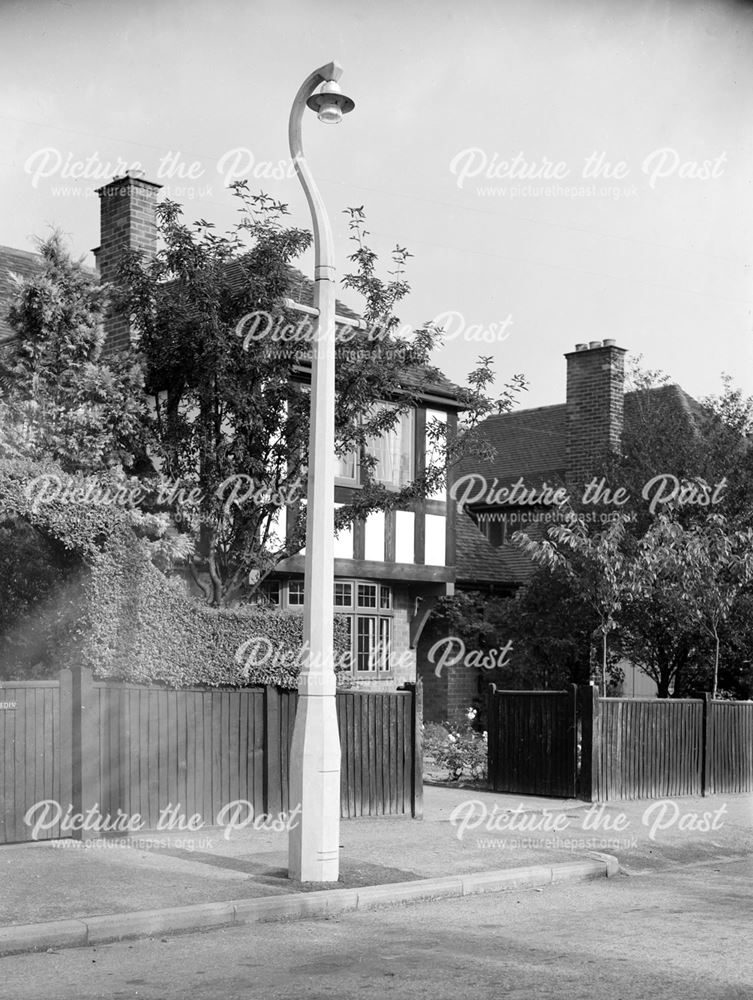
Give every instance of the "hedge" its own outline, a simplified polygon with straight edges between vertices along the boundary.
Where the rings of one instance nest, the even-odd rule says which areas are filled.
[[[148,542],[135,532],[127,510],[60,503],[43,504],[35,511],[22,487],[39,469],[27,463],[1,462],[0,467],[0,513],[12,521],[20,519],[76,557],[75,564],[63,585],[57,584],[15,628],[16,636],[44,635],[43,662],[35,663],[34,675],[55,674],[60,668],[78,663],[91,667],[96,677],[175,686],[271,684],[294,689],[303,655],[303,615],[252,606],[229,609],[213,609],[190,596],[183,581],[166,575],[152,563]],[[351,646],[344,617],[334,615],[334,656],[341,669]],[[338,669],[338,682],[348,684],[346,671]],[[26,669],[19,658],[18,676]]]
[[[264,608],[215,609],[199,603],[187,594],[181,582],[168,579],[153,565],[141,546],[128,546],[122,538],[113,539],[94,560],[89,584],[92,611],[80,658],[100,677],[113,677],[140,682],[160,682],[171,686],[208,685],[271,684],[291,688],[296,686],[303,646],[303,614]],[[335,616],[335,656],[338,661],[351,649],[343,617]]]

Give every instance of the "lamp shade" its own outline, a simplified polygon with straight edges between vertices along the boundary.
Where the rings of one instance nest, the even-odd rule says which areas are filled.
[[[339,123],[344,115],[352,111],[355,105],[353,101],[341,92],[339,85],[334,81],[326,81],[318,92],[309,97],[306,103],[309,108],[316,112],[320,120],[325,123],[332,124]]]

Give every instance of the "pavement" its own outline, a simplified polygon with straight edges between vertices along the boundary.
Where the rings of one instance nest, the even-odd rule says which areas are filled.
[[[297,883],[287,878],[287,833],[207,827],[192,833],[176,830],[142,831],[133,836],[107,835],[88,841],[48,841],[0,847],[0,954],[113,940],[136,936],[268,920],[325,915],[419,899],[453,896],[601,877],[621,870],[635,874],[706,860],[740,858],[753,854],[753,811],[750,795],[593,805],[581,801],[498,794],[473,789],[426,786],[423,819],[383,816],[341,822],[341,877],[336,886]]]

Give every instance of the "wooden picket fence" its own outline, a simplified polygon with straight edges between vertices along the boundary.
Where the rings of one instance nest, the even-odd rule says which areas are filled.
[[[708,695],[703,699],[649,699],[601,698],[592,686],[560,692],[499,691],[490,684],[487,700],[489,781],[493,790],[539,795],[578,796],[589,801],[598,801],[753,792],[753,702],[714,701]]]
[[[239,799],[252,803],[255,814],[275,815],[290,808],[288,779],[289,757],[298,693],[267,686],[242,689],[171,689],[93,680],[88,669],[62,670],[58,680],[0,684],[0,844],[29,840],[29,826],[23,818],[34,804],[51,799],[77,815],[96,805],[101,816],[140,815],[147,829],[154,828],[168,805],[187,818],[197,813],[210,825],[224,806]],[[341,747],[341,816],[422,815],[422,694],[420,684],[390,692],[338,691],[336,698]],[[39,835],[48,839],[62,836],[59,822]]]

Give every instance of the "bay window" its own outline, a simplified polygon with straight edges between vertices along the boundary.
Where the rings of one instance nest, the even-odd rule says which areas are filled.
[[[350,665],[352,675],[377,677],[389,673],[391,666],[392,625],[394,613],[391,587],[377,582],[362,580],[338,580],[334,581],[333,601],[335,614],[345,621],[350,643]],[[269,581],[263,589],[268,601],[275,594],[270,602],[290,610],[302,610],[304,605],[304,583],[301,579],[284,582]]]

